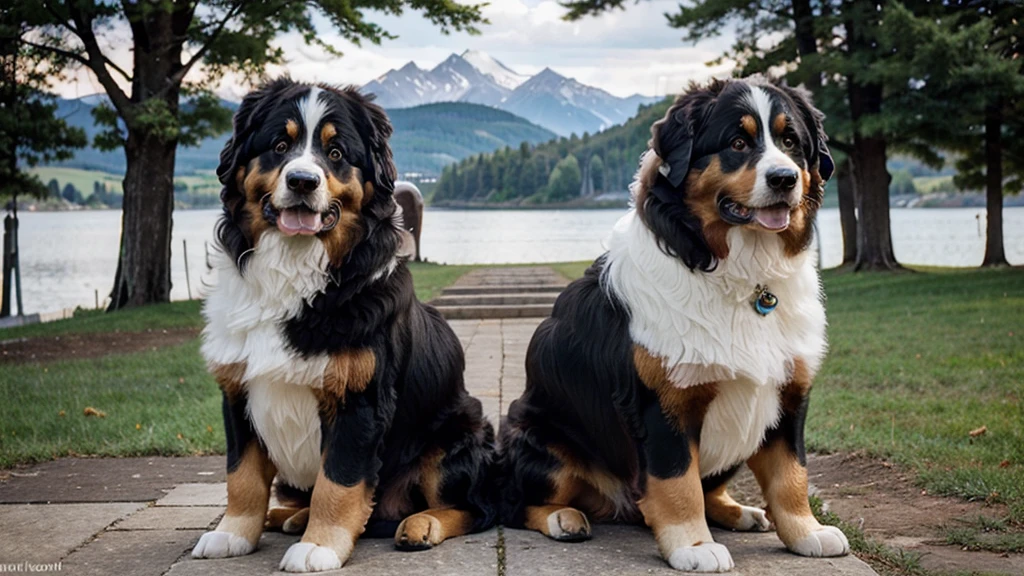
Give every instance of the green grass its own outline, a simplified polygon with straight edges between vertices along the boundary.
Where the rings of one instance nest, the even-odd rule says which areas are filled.
[[[989,517],[980,515],[974,518],[960,519],[954,525],[944,527],[946,543],[971,550],[985,550],[997,552],[1012,552],[1017,553],[1024,552],[1024,533],[1014,530],[1005,519]]]
[[[202,320],[200,315],[201,301],[183,301],[143,307],[110,314],[95,310],[77,310],[73,318],[46,323],[9,328],[0,330],[0,340],[37,337],[56,336],[67,333],[77,333],[139,332],[151,329],[167,329],[198,328],[202,326]]]
[[[573,280],[577,279],[583,276],[584,272],[593,264],[593,261],[578,261],[576,262],[570,262],[549,264],[545,264],[568,279]]]
[[[198,339],[185,344],[137,354],[111,356],[95,359],[4,366],[0,387],[0,467],[75,454],[123,456],[156,454],[175,455],[222,452],[225,443],[220,408],[220,395],[198,352]],[[106,417],[84,416],[87,407],[103,412]]]
[[[29,169],[29,173],[37,175],[44,184],[55,178],[58,182],[61,190],[69,183],[73,184],[86,198],[93,192],[93,184],[96,180],[107,184],[108,188],[119,191],[124,176],[101,171],[52,166],[42,166]]]
[[[824,276],[829,322],[830,351],[815,384],[807,428],[808,448],[820,451],[858,451],[891,459],[918,472],[918,480],[929,492],[1009,504],[1013,523],[1024,522],[1024,341],[1024,269],[948,270],[893,275],[826,272]],[[988,433],[972,438],[968,432],[986,425]]]
[[[417,297],[422,302],[428,302],[439,295],[442,289],[452,284],[462,276],[471,270],[481,266],[463,265],[444,265],[421,262],[409,262],[407,265],[412,273]]]

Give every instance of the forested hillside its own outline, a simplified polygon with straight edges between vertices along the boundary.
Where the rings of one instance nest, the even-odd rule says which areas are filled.
[[[391,144],[399,174],[422,173],[435,176],[440,174],[443,167],[472,155],[495,150],[508,146],[517,146],[523,142],[535,144],[552,139],[556,134],[511,113],[482,105],[463,103],[437,103],[402,109],[387,110],[395,129]]]
[[[666,100],[640,109],[638,115],[625,123],[592,136],[561,138],[532,147],[524,143],[517,148],[505,147],[491,154],[477,154],[445,168],[432,199],[433,205],[482,204],[541,204],[572,201],[579,197],[595,197],[605,193],[625,192],[636,169],[639,157],[646,148],[652,123],[663,116],[671,101]]]
[[[444,166],[472,155],[492,151],[507,146],[517,146],[524,141],[534,144],[555,138],[554,133],[506,111],[470,103],[441,103],[387,111],[395,129],[391,142],[399,174],[416,173],[437,177]],[[178,176],[211,173],[217,166],[220,152],[229,135],[225,134],[203,140],[198,147],[179,147],[176,154],[176,172]],[[101,151],[91,145],[75,152],[73,159],[55,164],[60,166],[120,174],[124,173],[125,159],[123,151]],[[83,128],[91,142],[98,130],[91,111],[103,98],[91,96],[75,100],[59,100],[58,113],[72,125]],[[222,100],[222,105],[234,109],[237,104]]]

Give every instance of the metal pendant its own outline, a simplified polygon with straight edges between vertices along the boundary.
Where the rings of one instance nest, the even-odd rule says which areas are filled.
[[[766,316],[774,310],[778,304],[778,299],[774,294],[769,291],[767,286],[758,285],[755,290],[755,295],[753,303],[755,311],[762,316]]]

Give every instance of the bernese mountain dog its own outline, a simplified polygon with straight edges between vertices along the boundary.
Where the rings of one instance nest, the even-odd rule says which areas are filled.
[[[279,566],[289,572],[314,572],[342,567],[362,532],[392,535],[399,550],[425,550],[448,538],[488,528],[494,521],[494,433],[477,400],[466,392],[463,381],[464,355],[459,340],[437,311],[417,301],[401,247],[400,212],[392,197],[396,172],[388,140],[393,130],[383,110],[355,89],[298,83],[281,78],[248,95],[235,114],[233,134],[222,151],[217,173],[222,184],[223,213],[215,232],[222,251],[215,266],[218,278],[205,303],[202,353],[222,391],[227,444],[227,512],[214,531],[204,534],[191,552],[194,558],[219,558],[252,553],[265,526],[303,535],[285,554]],[[274,477],[280,506],[267,511]]]
[[[734,565],[728,549],[713,541],[708,522],[733,530],[767,530],[773,522],[784,545],[804,557],[847,555],[850,545],[840,530],[819,524],[809,508],[803,434],[810,385],[826,351],[826,318],[811,240],[813,222],[833,167],[820,114],[805,91],[748,78],[690,87],[651,128],[652,138],[631,189],[634,205],[615,226],[604,254],[558,297],[551,316],[538,327],[527,350],[525,394],[512,403],[500,439],[503,486],[502,515],[508,525],[536,530],[558,541],[577,541],[591,538],[591,521],[643,521],[652,529],[661,553],[674,569],[703,572],[729,571]],[[767,510],[740,505],[727,494],[727,482],[744,462],[753,471],[767,503]]]

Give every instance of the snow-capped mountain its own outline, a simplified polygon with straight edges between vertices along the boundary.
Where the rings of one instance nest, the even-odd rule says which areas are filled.
[[[564,136],[586,132],[594,133],[625,121],[635,115],[639,105],[652,102],[658,99],[636,95],[626,98],[620,98],[561,75],[547,68],[533,77],[520,74],[483,52],[467,50],[460,55],[453,54],[428,72],[411,62],[397,70],[392,70],[364,86],[362,91],[376,94],[378,103],[387,108],[402,108],[437,102],[459,101],[487,105],[509,111]]]
[[[470,64],[480,72],[491,77],[496,83],[510,90],[514,90],[529,79],[529,76],[517,73],[489,55],[481,51],[467,50],[461,54],[461,58]]]

